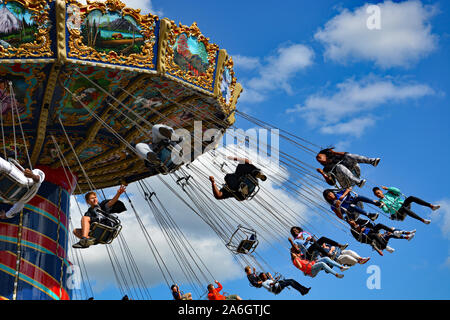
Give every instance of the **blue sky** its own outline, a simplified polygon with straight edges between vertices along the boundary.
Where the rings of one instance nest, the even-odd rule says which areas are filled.
[[[322,234],[350,244],[357,252],[373,257],[367,265],[351,268],[342,281],[324,273],[313,279],[307,278],[291,265],[289,255],[281,256],[269,251],[262,253],[265,257],[275,257],[271,264],[285,275],[313,288],[308,296],[301,297],[290,289],[276,297],[263,289],[252,289],[243,276],[222,281],[226,291],[248,299],[450,299],[450,196],[446,187],[450,175],[446,167],[450,156],[449,101],[450,3],[446,1],[319,1],[228,1],[224,2],[200,0],[194,1],[154,0],[145,4],[144,11],[150,9],[178,22],[188,25],[195,21],[205,35],[234,57],[236,75],[245,88],[237,107],[241,110],[323,146],[335,145],[341,150],[383,158],[378,168],[363,166],[363,174],[370,181],[361,193],[370,196],[373,184],[395,186],[408,195],[414,195],[431,202],[442,204],[442,209],[433,216],[431,225],[426,226],[409,218],[400,223],[381,218],[378,222],[406,229],[418,229],[413,241],[393,240],[392,245],[397,252],[381,257],[330,225],[317,225]],[[381,9],[381,30],[370,30],[361,23],[369,16],[365,10],[367,4],[378,4]],[[369,290],[366,286],[368,265],[378,265],[381,270],[381,290]],[[281,149],[315,166],[315,159],[282,143]],[[95,297],[99,299],[119,299],[119,293],[111,287],[106,287]],[[150,288],[154,299],[171,299],[165,286]],[[431,217],[430,209],[415,206],[420,216]],[[251,125],[238,117],[236,126],[246,129]],[[127,1],[131,7],[139,7],[139,2]]]

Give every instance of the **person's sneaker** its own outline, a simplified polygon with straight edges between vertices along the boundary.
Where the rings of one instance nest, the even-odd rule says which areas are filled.
[[[92,245],[94,244],[95,240],[92,238],[82,238],[80,241],[72,246],[74,248],[88,248]]]
[[[343,266],[342,268],[341,266],[341,271],[345,271],[349,269],[351,267],[347,266]]]
[[[416,229],[409,231],[409,233],[414,233],[415,234],[416,233]]]
[[[369,218],[373,221],[374,221],[378,218],[379,214],[377,213],[371,213],[370,215],[369,213]]]
[[[81,242],[78,242],[74,244],[73,243],[72,248],[77,249],[79,249],[86,248],[79,243]]]
[[[373,163],[373,166],[376,167],[377,167],[381,159],[380,158],[376,158]]]
[[[401,237],[404,233],[404,231],[399,230],[395,230],[393,233],[395,237]]]
[[[432,210],[435,211],[439,209],[440,209],[441,206],[439,205],[432,205]]]
[[[396,250],[391,247],[387,246],[386,247],[386,251],[390,252],[388,253],[392,253]]]
[[[407,239],[409,241],[413,239],[415,235],[415,233],[412,233],[408,235],[404,238]]]
[[[362,258],[359,262],[359,264],[363,265],[363,264],[367,263],[370,259],[370,257],[366,258]]]
[[[340,245],[340,249],[343,250],[345,250],[348,246],[348,244],[342,244],[344,245]]]
[[[336,277],[340,279],[344,277],[344,275],[342,274],[336,274]]]
[[[309,292],[311,288],[310,286],[308,289],[307,287],[305,291],[301,293],[303,296],[309,293]]]
[[[423,222],[428,225],[431,223],[431,220],[426,219],[425,218]]]
[[[267,176],[261,173],[262,174],[257,175],[259,176],[257,177],[263,181],[266,181],[267,180]]]
[[[360,181],[358,185],[359,188],[361,188],[365,185],[366,181],[365,179],[364,179]]]

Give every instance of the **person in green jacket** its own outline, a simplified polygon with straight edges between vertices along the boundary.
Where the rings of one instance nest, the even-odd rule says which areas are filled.
[[[381,189],[377,187],[373,188],[373,192],[375,196],[379,198],[379,205],[381,209],[385,212],[390,214],[391,220],[403,221],[407,215],[422,222],[426,224],[430,224],[431,220],[424,219],[419,216],[411,210],[411,204],[414,203],[431,208],[434,211],[439,209],[441,207],[438,205],[433,205],[425,201],[413,196],[405,197],[398,188],[392,187],[388,187],[382,186],[381,188],[387,191],[385,194]]]

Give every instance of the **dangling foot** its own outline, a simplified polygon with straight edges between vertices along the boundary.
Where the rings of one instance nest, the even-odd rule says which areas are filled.
[[[359,188],[361,188],[365,185],[366,181],[365,179],[364,179],[360,181],[358,185]]]
[[[373,166],[376,167],[377,167],[381,159],[380,158],[376,158],[373,163]]]
[[[441,206],[439,205],[432,205],[431,208],[434,212],[435,211],[439,209],[440,209]]]
[[[88,248],[92,245],[94,244],[95,240],[92,238],[83,238],[78,242],[71,247],[81,249]]]
[[[349,269],[351,267],[345,266],[344,266],[340,268],[342,270],[340,271],[345,271]]]
[[[404,233],[405,235],[405,231],[397,230],[396,230],[393,232],[394,236],[400,238]]]
[[[410,234],[406,236],[405,235],[405,239],[407,239],[409,241],[413,239],[415,235],[415,233],[412,233]]]
[[[310,286],[309,288],[307,288],[302,292],[301,293],[302,297],[303,296],[309,293],[309,292],[311,288]]]
[[[392,253],[396,250],[391,247],[387,246],[386,247],[386,251],[390,252],[388,253]]]
[[[348,246],[348,244],[342,244],[344,245],[339,245],[339,247],[341,250],[345,250]]]
[[[370,260],[370,257],[366,258],[362,258],[357,262],[362,265],[366,263]]]
[[[429,225],[431,222],[431,220],[425,219],[423,219],[423,223],[427,225]]]
[[[263,181],[266,181],[267,180],[267,176],[261,173],[258,173],[256,176],[256,178],[258,178]]]
[[[335,276],[340,279],[344,277],[344,275],[342,274],[336,274]]]

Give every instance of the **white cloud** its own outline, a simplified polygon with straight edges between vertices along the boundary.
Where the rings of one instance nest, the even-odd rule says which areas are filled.
[[[249,62],[248,68],[257,68],[258,75],[244,82],[244,91],[240,99],[241,102],[260,102],[265,100],[270,92],[278,90],[282,90],[291,95],[292,89],[289,81],[300,71],[313,64],[314,53],[312,49],[302,44],[295,44],[281,47],[277,50],[276,55],[270,56],[265,59],[264,63],[261,63],[259,59],[255,58],[238,56],[238,66],[242,66],[242,63]]]
[[[447,257],[447,258],[443,265],[444,268],[449,268],[450,270],[450,257]]]
[[[241,55],[232,55],[233,61],[236,68],[239,68],[245,70],[253,70],[259,68],[261,65],[260,59],[257,57],[249,57]]]
[[[349,134],[355,136],[361,136],[366,129],[375,125],[376,121],[375,117],[368,113],[392,103],[402,103],[435,94],[435,91],[427,85],[394,80],[390,78],[382,78],[370,76],[361,80],[349,79],[336,85],[334,92],[321,92],[310,95],[303,104],[296,105],[295,108],[287,110],[287,113],[296,113],[307,121],[312,127],[319,127],[322,133],[331,134]]]
[[[383,68],[398,67],[408,67],[437,48],[438,36],[432,33],[429,21],[437,11],[435,6],[424,5],[419,1],[405,1],[398,3],[386,1],[377,5],[380,9],[380,30],[374,29],[370,30],[367,26],[367,21],[371,14],[366,11],[369,5],[368,3],[352,11],[346,9],[326,23],[326,25],[315,34],[315,39],[323,43],[326,49],[325,57],[338,62],[344,63],[350,60],[365,60],[372,61]]]
[[[327,126],[322,127],[320,131],[326,134],[339,134],[344,135],[346,134],[358,137],[368,128],[374,126],[375,122],[374,118],[370,117],[363,117],[359,118],[354,118],[349,121],[341,123],[335,125]]]
[[[432,212],[431,216],[432,220],[432,223],[438,223],[440,227],[442,233],[445,238],[450,239],[450,199],[444,199],[438,203],[441,207],[439,210]]]

